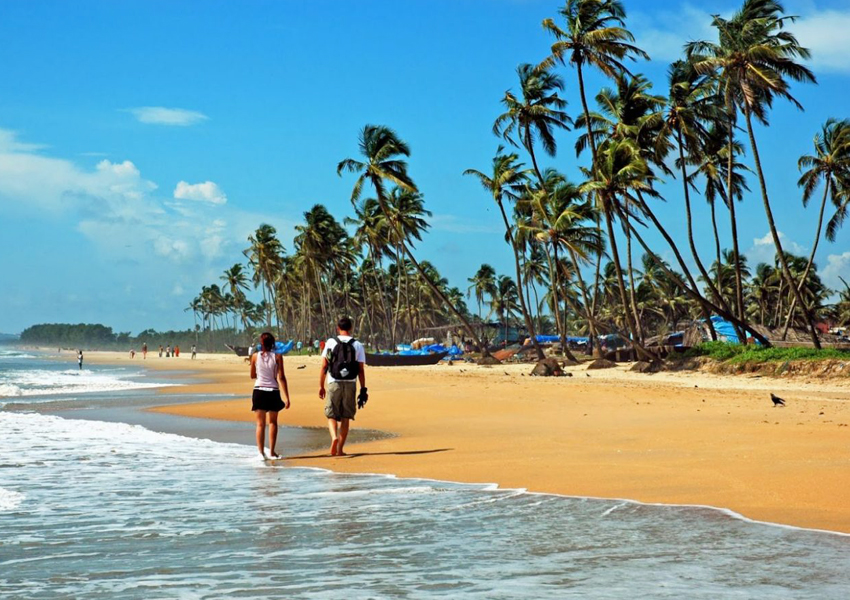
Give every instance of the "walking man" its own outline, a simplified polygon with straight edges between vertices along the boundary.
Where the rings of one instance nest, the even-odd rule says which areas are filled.
[[[361,343],[352,337],[352,322],[350,318],[344,317],[337,322],[338,335],[328,339],[324,346],[320,379],[319,397],[325,400],[325,414],[327,418],[331,440],[330,455],[335,456],[345,456],[344,448],[348,433],[350,420],[354,419],[359,404],[356,390],[358,378],[361,388],[359,398],[361,408],[368,398],[365,380],[365,349]],[[327,391],[324,387],[327,379]]]

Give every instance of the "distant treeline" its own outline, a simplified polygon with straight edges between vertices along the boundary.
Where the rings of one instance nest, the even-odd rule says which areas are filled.
[[[235,340],[244,338],[244,334],[237,336],[231,328],[214,331],[194,331],[190,329],[181,331],[167,331],[159,332],[153,329],[147,329],[135,336],[128,332],[114,332],[112,328],[101,324],[57,324],[38,324],[25,329],[20,336],[20,343],[30,345],[52,346],[68,348],[122,350],[140,349],[143,343],[147,344],[149,351],[154,351],[160,346],[179,346],[187,351],[193,344],[198,343],[199,350],[205,351],[226,352],[225,343],[234,343]]]

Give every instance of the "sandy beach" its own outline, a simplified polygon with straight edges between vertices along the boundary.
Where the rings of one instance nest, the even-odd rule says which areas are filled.
[[[347,445],[348,457],[332,458],[321,453],[291,457],[284,433],[278,447],[288,465],[320,467],[340,472],[376,473],[490,484],[567,495],[631,499],[649,503],[710,505],[730,509],[752,519],[850,534],[850,382],[681,373],[629,374],[624,368],[587,372],[583,366],[571,368],[572,377],[542,379],[529,377],[530,364],[486,367],[457,363],[453,366],[368,369],[369,405],[359,413],[354,427],[375,429],[394,434],[393,438]],[[161,389],[161,393],[236,394],[237,399],[160,407],[161,413],[250,422],[250,383],[243,359],[220,355],[200,355],[198,361],[136,357],[132,364],[160,371],[180,371],[198,382],[187,386]],[[293,407],[281,416],[283,425],[324,428],[323,403],[317,396],[318,358],[288,356],[285,361]],[[86,358],[94,362],[125,363],[131,361],[124,353],[91,353]],[[787,408],[772,408],[770,391],[787,399]],[[252,443],[252,429],[246,424],[245,443]]]

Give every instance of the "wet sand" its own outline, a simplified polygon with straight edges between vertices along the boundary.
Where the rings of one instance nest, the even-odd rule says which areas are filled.
[[[586,372],[583,366],[571,368],[572,377],[543,379],[528,377],[531,365],[508,365],[489,368],[457,363],[453,366],[366,369],[370,399],[353,426],[396,434],[393,438],[347,445],[348,457],[332,458],[321,452],[291,455],[284,436],[278,446],[289,465],[321,467],[341,472],[369,472],[498,485],[567,495],[624,498],[656,503],[709,505],[731,509],[751,519],[850,533],[850,380],[826,381],[688,373],[632,374],[622,368]],[[251,422],[247,365],[238,357],[217,355],[141,361],[138,355],[131,363],[160,371],[177,371],[198,381],[188,386],[162,389],[161,393],[238,394],[240,399],[165,406],[153,410],[174,415]],[[323,403],[318,397],[318,358],[287,356],[285,361],[292,397],[292,409],[280,414],[283,425],[324,429]],[[122,353],[88,353],[91,361],[127,364],[131,359]],[[787,408],[772,408],[770,391],[787,399]]]

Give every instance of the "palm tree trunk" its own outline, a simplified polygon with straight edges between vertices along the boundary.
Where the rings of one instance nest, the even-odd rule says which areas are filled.
[[[724,309],[712,303],[700,295],[691,276],[687,274],[689,280],[694,287],[689,287],[682,282],[677,273],[673,272],[650,248],[633,226],[632,232],[646,252],[659,268],[663,270],[675,285],[693,299],[705,305],[725,319],[741,327],[751,334],[753,338],[766,347],[771,347],[770,342],[760,333],[745,322],[739,321],[736,316]],[[676,246],[672,243],[671,247],[684,271],[688,271]],[[661,229],[662,234],[671,243],[665,230]],[[650,213],[651,218],[655,216]]]
[[[582,62],[578,61],[576,66],[580,95],[591,152],[592,164],[595,165],[597,161],[597,149],[595,139],[593,135],[589,117],[589,110],[586,97],[582,66]],[[590,309],[590,322],[595,319],[597,304],[597,299],[599,294],[600,274],[603,252],[601,248],[597,254],[595,273],[593,300]],[[598,354],[596,340],[594,336],[593,341],[594,354]],[[601,226],[597,222],[597,229],[599,233],[599,237],[602,238]]]
[[[627,263],[629,282],[629,292],[630,306],[635,322],[637,338],[642,344],[644,339],[636,304],[635,293],[634,272],[632,258],[632,243],[630,231],[628,230],[629,225],[628,212],[624,212],[623,216],[626,226],[627,256]]]
[[[717,275],[715,285],[718,290],[722,291],[721,278],[721,272],[720,268],[722,264],[722,260],[721,255],[722,255],[719,234],[716,217],[716,204],[715,200],[710,202],[711,217],[714,237],[717,269]]]
[[[802,291],[813,263],[820,240],[825,209],[831,187],[831,180],[827,176],[822,202],[820,208],[817,228],[812,250],[806,267],[798,285],[798,292]],[[792,300],[790,309],[786,318],[781,339],[785,340],[791,323],[797,302],[797,298],[795,296]]]
[[[607,229],[617,277],[617,285],[628,331],[632,338],[630,341],[635,351],[636,355],[640,358],[644,358],[649,361],[658,360],[645,350],[638,339],[629,304],[624,282],[623,272],[619,256],[609,207],[610,199],[605,199],[606,206],[603,206]]]
[[[560,307],[560,302],[559,297],[556,291],[561,288],[560,281],[560,271],[558,259],[557,243],[553,242],[553,255],[554,271],[555,275],[553,285],[553,298],[555,314],[558,325],[559,334],[561,340],[562,354],[574,362],[578,362],[569,349],[566,338],[566,330],[565,315],[562,320],[562,313]]]
[[[595,347],[595,342],[597,335],[595,323],[591,309],[591,304],[586,285],[580,272],[578,258],[575,252],[569,247],[571,259],[575,268],[575,272],[584,303],[584,310],[588,325],[589,335],[593,341],[591,347]]]
[[[734,169],[734,120],[730,118],[729,127],[729,136],[727,164],[727,183],[726,190],[730,215],[736,285],[736,299],[737,315],[743,322],[745,318],[743,296],[743,289],[742,272],[738,239],[733,181]],[[746,344],[746,336],[744,336],[743,343]]]
[[[484,357],[490,356],[488,349],[481,341],[474,329],[465,317],[459,312],[438,287],[430,278],[403,242],[401,245],[407,256],[427,285],[448,308],[453,315],[459,320],[464,328],[476,344],[481,350]]]
[[[539,360],[545,359],[545,355],[542,350],[537,339],[537,334],[526,303],[523,291],[523,282],[518,249],[515,240],[514,235],[501,199],[497,199],[497,203],[499,207],[514,256],[517,281],[517,289],[524,321],[538,359]]]
[[[779,238],[769,200],[766,184],[753,129],[750,109],[745,105],[744,110],[747,124],[747,128],[762,195],[765,211],[773,240],[776,248],[784,276],[796,302],[800,305],[809,326],[810,334],[815,349],[822,349],[814,322],[813,315],[803,300],[789,268],[788,263]]]
[[[693,235],[693,223],[687,170],[685,161],[684,146],[684,142],[681,127],[677,127],[677,142],[679,154],[685,202],[688,238],[690,248],[698,269],[710,291],[715,298],[716,302],[728,310],[720,289],[714,286],[712,279],[710,275],[705,268],[699,256],[695,243]],[[706,319],[712,329],[713,329],[709,315]],[[745,320],[743,316],[739,315],[741,320]],[[739,336],[744,331],[739,331]]]
[[[694,290],[699,290],[698,286],[673,239],[666,230],[654,214],[640,193],[638,195],[642,210],[651,220],[656,228],[662,235],[667,242],[676,257],[681,269]],[[697,294],[697,300],[702,309],[712,340],[716,341],[717,337],[716,331],[711,320],[711,310],[707,301],[701,294]]]

